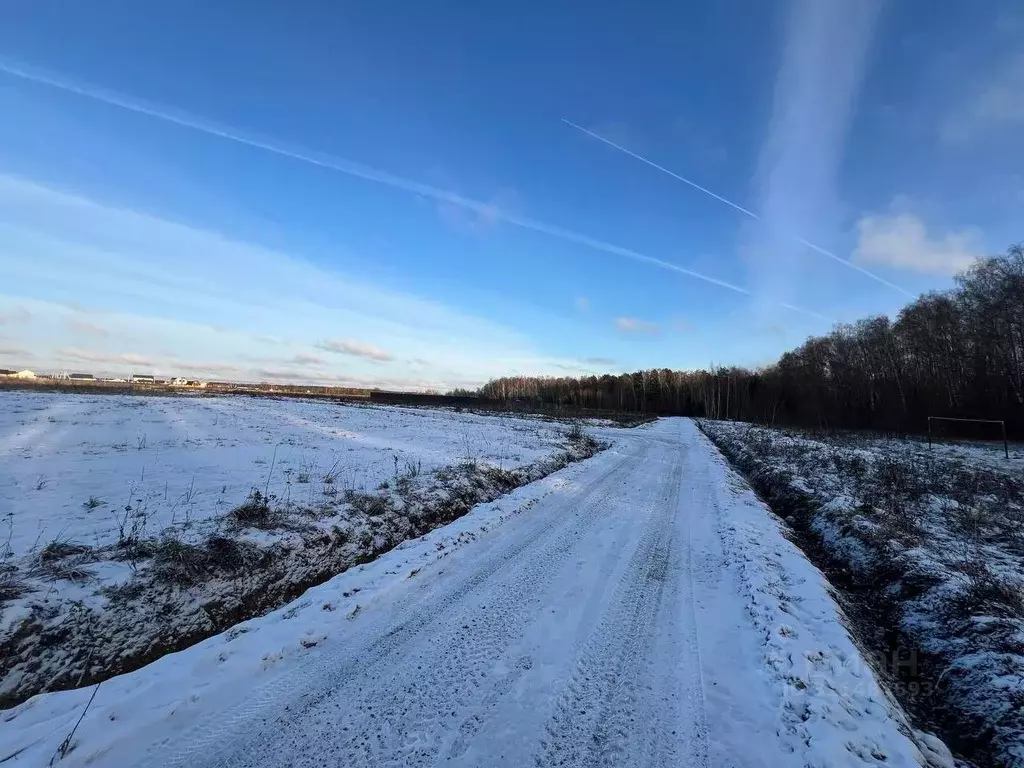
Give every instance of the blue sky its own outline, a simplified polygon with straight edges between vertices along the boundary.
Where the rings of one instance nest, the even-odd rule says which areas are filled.
[[[0,38],[0,367],[360,384],[408,388],[471,386],[503,373],[564,374],[720,364],[760,365],[838,321],[895,311],[920,291],[949,287],[954,270],[1019,240],[1024,198],[1024,11],[1018,3],[916,2],[730,2],[639,7],[624,3],[406,3],[401,5],[317,3],[40,3],[7,1]]]

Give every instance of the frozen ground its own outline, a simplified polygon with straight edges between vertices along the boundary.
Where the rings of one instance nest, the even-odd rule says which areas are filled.
[[[0,421],[0,703],[15,703],[34,693],[99,680],[140,665],[282,604],[308,587],[454,519],[474,506],[594,453],[600,447],[579,430],[541,420],[418,409],[349,406],[326,402],[242,398],[138,397],[3,393]]]
[[[931,453],[921,441],[858,439],[850,435],[827,440],[730,422],[705,422],[704,428],[796,528],[814,534],[828,556],[847,573],[854,586],[872,592],[884,623],[901,631],[902,660],[884,659],[899,674],[901,691],[929,717],[943,724],[950,744],[970,757],[997,765],[1024,766],[1024,482],[1019,455],[1006,460],[1000,446],[937,445]]]
[[[277,611],[96,687],[38,696],[0,716],[0,758],[12,765],[43,765],[65,744],[60,765],[373,766],[377,765],[554,766],[909,766],[950,764],[934,738],[912,733],[851,642],[822,577],[786,538],[778,522],[689,421],[676,419],[616,433],[613,447],[584,463],[573,464],[313,589]]]
[[[471,459],[510,470],[555,453],[561,446],[561,428],[536,421],[422,409],[344,406],[332,402],[233,397],[84,396],[52,393],[0,392],[0,542],[8,539],[16,558],[57,539],[99,547],[117,542],[126,504],[146,511],[148,532],[216,517],[242,503],[254,487],[283,499],[314,506],[322,501],[323,478],[330,472],[341,489],[372,490],[413,464],[426,471]]]

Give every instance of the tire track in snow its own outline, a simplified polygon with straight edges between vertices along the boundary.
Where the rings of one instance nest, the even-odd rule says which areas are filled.
[[[433,764],[442,748],[446,733],[457,732],[467,740],[480,721],[481,699],[493,704],[531,664],[528,654],[519,656],[506,674],[498,675],[488,687],[495,665],[520,638],[530,616],[544,610],[540,599],[544,584],[572,550],[584,530],[612,512],[607,502],[623,476],[635,470],[635,457],[589,490],[579,502],[576,521],[547,537],[533,537],[507,559],[502,557],[501,578],[474,581],[466,603],[448,609],[425,644],[418,632],[411,654],[404,649],[390,649],[367,668],[362,677],[377,683],[359,687],[361,703],[352,708],[347,696],[332,695],[327,717],[332,727],[348,734],[339,745],[302,741],[302,757],[312,766],[326,757],[340,765],[420,766]],[[427,674],[413,674],[396,687],[394,678],[386,673],[399,663]],[[523,553],[530,548],[536,550],[527,558]]]
[[[706,764],[705,736],[699,724],[703,719],[703,697],[692,675],[687,691],[676,691],[674,677],[663,674],[688,658],[679,658],[676,634],[680,582],[688,580],[688,559],[677,515],[682,466],[677,456],[670,455],[672,470],[664,474],[659,501],[646,517],[644,533],[609,603],[607,610],[576,663],[575,670],[547,727],[548,737],[535,761],[538,766],[606,766],[633,765],[656,766],[682,765],[697,766]],[[696,732],[683,737],[679,732],[692,722]],[[683,712],[684,698],[697,712]],[[694,638],[692,623],[684,634]],[[656,663],[656,656],[668,663]],[[678,754],[681,746],[688,754]]]
[[[566,599],[573,601],[577,598],[585,598],[578,622],[575,645],[586,638],[598,621],[604,602],[609,598],[610,590],[605,586],[619,565],[624,556],[628,555],[630,540],[636,538],[631,517],[620,515],[620,520],[615,521],[615,535],[589,580],[579,582],[564,595]],[[497,677],[490,692],[482,699],[479,707],[469,710],[470,714],[461,724],[446,753],[447,761],[458,763],[471,747],[473,738],[496,719],[504,716],[507,721],[516,719],[516,711],[498,714],[504,699],[528,670],[532,669],[532,657],[527,653],[516,658],[513,673]],[[654,503],[657,489],[652,483],[639,501],[641,510],[648,508]],[[577,560],[574,576],[578,579],[583,563]],[[550,590],[542,599],[551,600]],[[476,764],[470,761],[464,764],[472,765]],[[508,658],[503,663],[513,661]]]
[[[327,731],[342,734],[341,744],[332,745],[332,757],[346,765],[422,764],[439,750],[439,736],[480,685],[479,668],[492,662],[501,649],[496,643],[508,644],[524,625],[527,612],[538,607],[529,597],[544,581],[554,563],[565,558],[584,531],[612,511],[607,501],[617,487],[643,463],[644,451],[623,456],[601,480],[528,521],[521,531],[492,545],[492,550],[463,570],[456,569],[427,597],[415,590],[404,598],[405,620],[395,624],[382,622],[353,631],[348,644],[321,658],[301,674],[273,680],[215,722],[200,723],[184,734],[170,754],[155,749],[149,765],[265,765],[269,758],[252,740],[253,724],[260,720],[279,734],[292,732],[295,722],[307,727],[332,706]],[[414,669],[409,656],[430,651],[439,668],[401,683],[400,691],[391,693],[396,665]],[[295,737],[288,763],[321,764],[326,746],[319,741],[305,745]],[[423,683],[423,679],[442,676],[446,685]],[[450,706],[443,722],[438,713]],[[354,699],[370,703],[353,707]],[[413,731],[421,737],[402,735]],[[379,686],[384,690],[369,696]]]

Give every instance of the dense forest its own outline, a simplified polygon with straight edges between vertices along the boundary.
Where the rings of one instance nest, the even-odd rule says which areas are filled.
[[[868,429],[899,432],[924,432],[928,416],[1004,419],[1012,435],[1024,436],[1024,246],[1016,245],[1004,255],[980,260],[956,277],[952,290],[925,294],[903,309],[894,323],[884,315],[837,326],[828,335],[810,338],[800,347],[783,355],[775,364],[755,371],[739,367],[694,371],[650,370],[624,374],[582,377],[504,377],[487,382],[478,395],[506,401],[747,420],[774,425],[834,429]]]

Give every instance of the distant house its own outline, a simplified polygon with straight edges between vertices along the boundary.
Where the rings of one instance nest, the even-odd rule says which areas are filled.
[[[134,383],[156,383],[155,375],[149,374],[133,374],[129,379]]]
[[[176,377],[169,380],[169,385],[173,387],[183,387],[188,385],[187,379],[180,377]]]
[[[90,373],[72,373],[69,377],[70,380],[75,381],[94,381],[95,379],[94,375]]]
[[[34,379],[38,376],[30,370],[26,369],[13,374],[14,378],[23,379]]]

